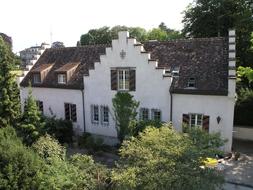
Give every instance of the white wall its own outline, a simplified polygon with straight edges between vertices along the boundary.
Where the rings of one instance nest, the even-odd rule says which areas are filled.
[[[112,117],[112,98],[115,96],[116,92],[111,90],[111,77],[110,73],[111,67],[136,67],[136,91],[131,93],[137,101],[141,101],[139,108],[143,107],[152,109],[153,108],[159,108],[162,112],[162,121],[169,121],[170,113],[169,115],[170,101],[169,89],[171,81],[169,77],[163,77],[163,70],[154,68],[156,67],[156,62],[149,62],[150,55],[146,53],[141,53],[143,47],[133,45],[137,42],[133,39],[127,39],[127,32],[119,32],[119,40],[112,40],[112,48],[106,48],[106,55],[100,56],[100,62],[95,64],[95,69],[89,71],[89,76],[84,76],[85,105],[86,128],[88,132],[95,134],[116,137],[117,135],[115,127],[115,123]],[[111,112],[109,126],[103,126],[100,124],[91,124],[91,113],[90,108],[91,104],[104,105],[108,105]],[[123,49],[126,53],[126,57],[121,60],[120,53]]]
[[[234,104],[235,98],[230,98],[226,96],[217,96],[197,95],[193,95],[173,94],[173,114],[172,118],[173,124],[178,130],[181,130],[182,122],[182,114],[194,113],[198,113],[210,116],[209,125],[209,132],[220,132],[222,136],[228,140],[224,148],[225,151],[231,151],[232,139],[233,122],[234,110]],[[220,116],[221,120],[218,125],[216,117]]]
[[[238,126],[234,126],[233,137],[237,139],[245,140],[249,140],[253,141],[253,127]]]
[[[81,90],[60,89],[50,88],[34,88],[33,86],[32,90],[32,94],[35,100],[38,100],[43,101],[44,114],[47,116],[52,116],[50,111],[49,108],[52,110],[54,115],[58,118],[65,118],[65,114],[64,103],[67,103],[76,104],[77,122],[74,122],[74,129],[78,131],[83,131],[84,122],[83,119],[83,109],[82,98],[82,94]],[[21,101],[22,105],[24,105],[24,101],[28,96],[28,88],[26,88],[22,87],[20,91],[21,93]]]

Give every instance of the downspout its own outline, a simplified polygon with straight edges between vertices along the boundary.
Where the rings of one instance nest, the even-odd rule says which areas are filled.
[[[84,132],[86,132],[86,129],[85,122],[86,124],[85,119],[85,111],[84,98],[84,89],[81,90],[82,94],[82,98],[83,112],[83,122]]]
[[[170,77],[172,77],[171,80],[171,84],[169,92],[170,94],[170,121],[172,124],[172,120],[173,114],[172,116],[173,106],[173,97],[171,92],[172,88],[171,90],[173,81],[173,75]]]

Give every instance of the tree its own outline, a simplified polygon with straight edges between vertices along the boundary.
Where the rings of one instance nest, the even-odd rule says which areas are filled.
[[[237,51],[238,65],[247,66],[252,65],[253,57],[253,53],[251,49],[250,51],[251,44],[250,40],[253,29],[252,8],[252,4],[250,0],[239,0],[235,1],[231,0],[197,0],[190,4],[184,12],[184,18],[182,22],[184,23],[183,33],[187,36],[192,37],[206,37],[227,36],[230,28],[236,28],[237,37],[236,41],[237,47]]]
[[[129,124],[131,120],[135,120],[137,115],[137,111],[136,111],[140,103],[134,100],[132,95],[127,92],[117,92],[117,93],[113,99],[112,100],[113,106],[114,118],[116,123],[116,127],[118,135],[119,140],[122,142],[126,136],[131,134],[130,127],[129,129]]]
[[[20,106],[19,90],[16,81],[15,77],[11,72],[11,70],[15,64],[17,60],[13,53],[11,51],[10,47],[4,43],[3,39],[0,36],[0,91],[0,126],[5,126],[3,127],[10,125],[14,126],[19,118],[21,113]]]
[[[32,96],[32,91],[30,86],[29,90],[28,97],[25,103],[24,110],[20,123],[17,129],[19,133],[23,139],[24,143],[30,145],[38,139],[41,134],[42,131],[45,124],[43,121],[41,113],[39,110],[37,104],[36,106],[36,102]]]
[[[166,41],[167,39],[167,32],[162,30],[158,28],[153,28],[152,30],[148,32],[147,37],[150,41],[151,40]]]
[[[217,152],[209,148],[205,151],[203,151],[207,141],[201,140],[205,144],[198,148],[198,144],[194,143],[189,136],[175,131],[171,126],[166,125],[160,128],[149,127],[137,137],[132,137],[129,141],[124,141],[122,146],[120,149],[120,154],[121,158],[117,164],[117,168],[112,171],[112,180],[114,189],[159,189],[163,190],[172,189],[177,190],[186,189],[184,190],[199,189],[214,190],[222,184],[223,180],[222,175],[213,169],[204,167],[204,162],[206,157]]]
[[[63,42],[57,41],[55,42],[53,42],[51,48],[64,48],[65,46]]]
[[[166,26],[164,22],[161,22],[159,26],[158,27],[159,29],[166,32],[167,34],[167,40],[174,39],[178,39],[183,37],[183,35],[178,31],[171,29]]]

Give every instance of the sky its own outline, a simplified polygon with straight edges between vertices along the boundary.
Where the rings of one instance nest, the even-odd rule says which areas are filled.
[[[50,43],[56,41],[62,41],[67,46],[75,46],[77,41],[80,39],[81,34],[87,33],[89,29],[98,28],[104,26],[112,27],[116,25],[137,26],[142,27],[148,30],[158,26],[162,21],[170,28],[180,30],[183,26],[181,23],[183,15],[182,13],[185,9],[193,0],[136,0],[0,0],[0,31],[12,37],[13,43],[13,51],[17,52],[34,45],[39,45],[43,42]]]

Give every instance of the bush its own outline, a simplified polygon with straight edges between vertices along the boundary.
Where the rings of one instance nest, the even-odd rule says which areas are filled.
[[[136,137],[132,137],[129,141],[124,141],[120,151],[121,157],[116,168],[113,170],[112,175],[113,189],[159,189],[163,190],[172,189],[174,190],[189,189],[199,190],[198,189],[214,190],[221,186],[223,182],[223,178],[222,175],[213,169],[206,168],[202,168],[206,157],[217,152],[210,149],[207,151],[203,151],[205,146],[197,147],[200,145],[195,143],[190,137],[182,133],[179,133],[173,129],[171,125],[165,125],[160,128],[150,127],[146,129]],[[207,141],[201,141],[205,143]]]
[[[135,136],[137,136],[139,133],[144,131],[147,127],[151,126],[156,128],[160,128],[162,126],[162,122],[154,120],[142,120],[136,121],[138,120],[132,120],[129,125],[130,130],[132,135]]]
[[[14,129],[10,127],[0,129],[0,189],[8,189],[12,190],[27,189],[38,189],[40,184],[39,175],[45,164],[41,158],[34,152],[30,149],[22,144],[22,142],[17,136]]]
[[[252,118],[253,112],[253,90],[249,89],[245,88],[247,89],[241,89],[238,94],[238,100],[237,100],[235,108],[234,123],[238,125],[242,125],[253,126],[253,116]]]
[[[49,134],[58,140],[61,144],[66,143],[72,143],[73,129],[73,125],[71,121],[61,119],[57,119],[54,117],[51,118],[47,117],[45,119],[46,122],[45,127],[45,132]]]
[[[50,136],[51,135],[46,134],[46,135],[39,138],[32,146],[35,151],[44,159],[50,161],[50,159],[54,158],[57,159],[65,160],[66,152],[65,147],[64,147],[58,143],[59,142]]]

